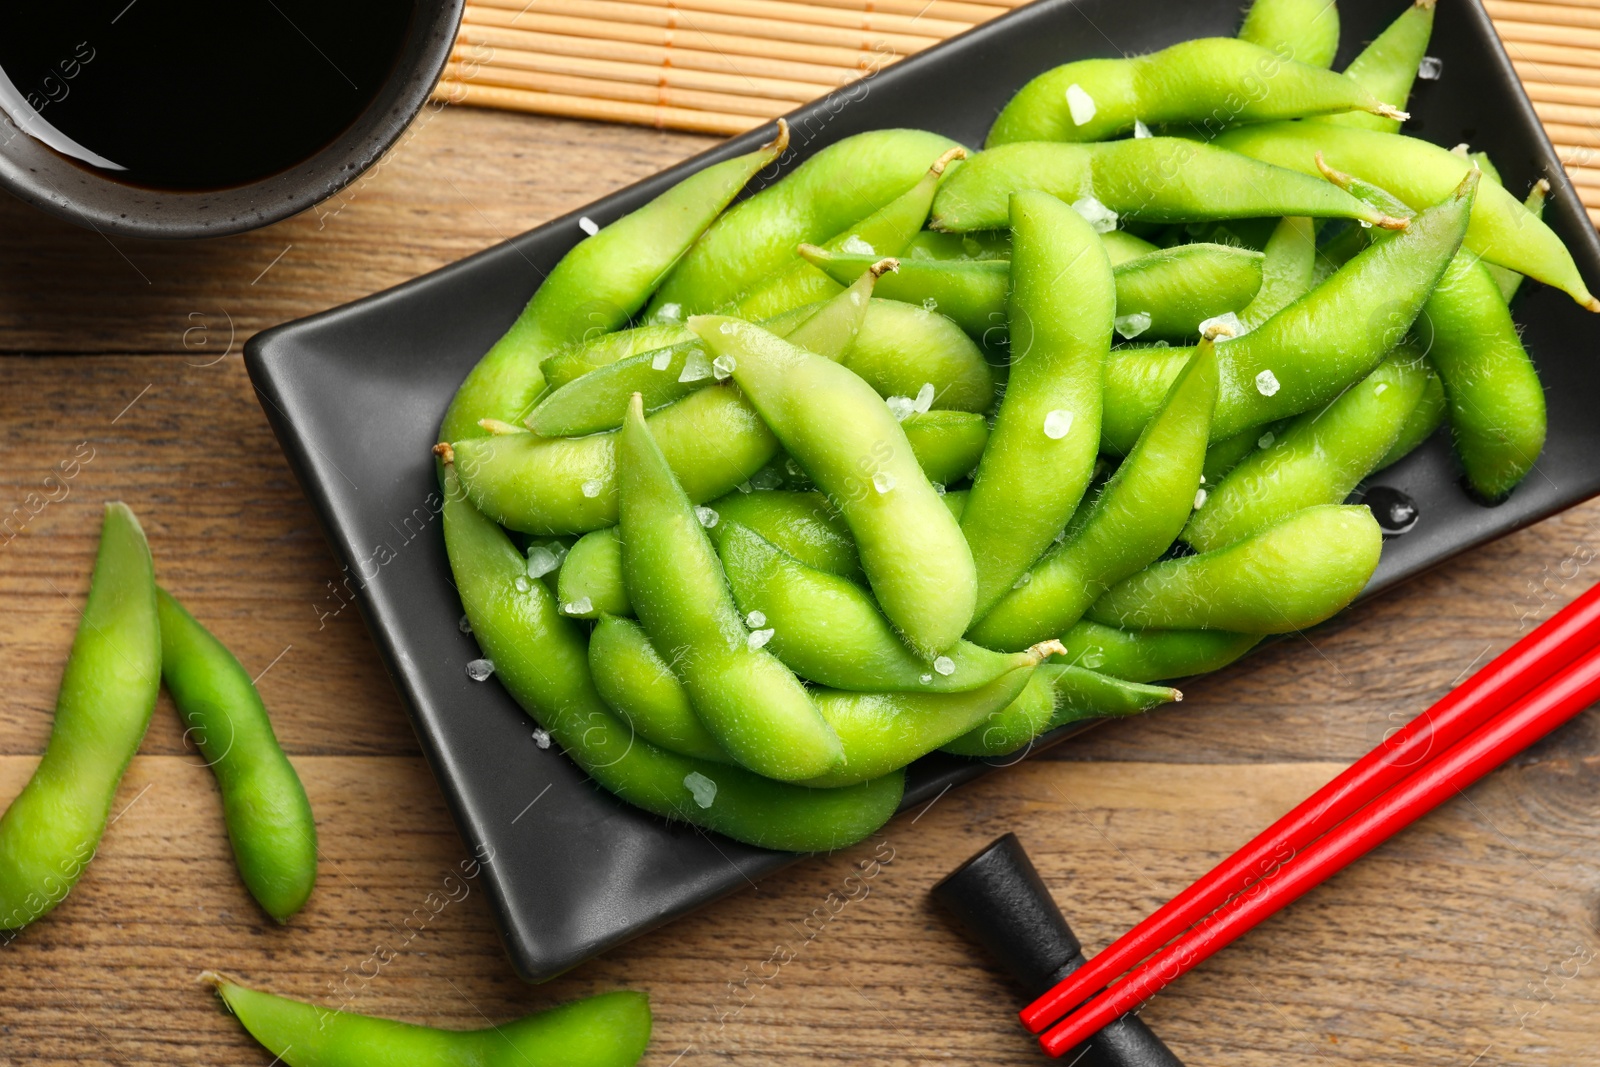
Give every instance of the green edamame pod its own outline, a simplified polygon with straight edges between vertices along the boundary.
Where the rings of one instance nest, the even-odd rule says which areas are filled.
[[[845,787],[904,766],[962,736],[1019,697],[1045,652],[1029,652],[1026,663],[1008,671],[982,688],[956,693],[868,693],[823,689],[815,692],[817,705],[841,739],[847,759],[839,768],[808,783],[827,788]]]
[[[589,636],[588,661],[597,691],[606,704],[644,739],[670,752],[718,763],[732,762],[694,712],[686,691],[668,664],[655,649],[642,627],[632,620],[604,614]]]
[[[1212,142],[1219,147],[1308,174],[1319,174],[1317,154],[1321,152],[1326,164],[1388,191],[1414,209],[1422,210],[1447,198],[1475,167],[1470,160],[1428,142],[1401,135],[1325,124],[1269,123],[1230,129]],[[1474,202],[1464,245],[1490,262],[1507,267],[1566,292],[1587,309],[1600,311],[1600,301],[1590,294],[1568,250],[1556,234],[1497,183],[1484,183]]]
[[[1268,447],[1260,448],[1245,459],[1202,499],[1180,537],[1198,552],[1209,552],[1232,544],[1312,505],[1341,503],[1362,479],[1374,470],[1398,439],[1404,425],[1424,393],[1428,375],[1419,350],[1403,344],[1379,367],[1324,408],[1301,415]]]
[[[1136,130],[1136,124],[1192,124],[1213,131],[1231,123],[1249,123],[1358,110],[1385,115],[1397,113],[1350,78],[1287,58],[1287,46],[1276,50],[1234,38],[1201,38],[1178,43],[1160,51],[1132,58],[1080,60],[1051,70],[1027,83],[1007,104],[990,129],[985,147],[1028,141],[1100,142]]]
[[[931,657],[956,643],[971,619],[976,595],[975,569],[967,543],[919,465],[905,429],[868,385],[847,369],[787,343],[756,326],[720,316],[699,316],[688,323],[714,351],[735,361],[733,378],[794,458],[839,507],[855,538],[863,569],[884,612],[919,653]],[[941,416],[982,416],[941,411]]]
[[[1240,39],[1273,50],[1300,63],[1323,69],[1330,68],[1337,52],[1340,32],[1340,21],[1334,0],[1253,0],[1238,35]]]
[[[156,589],[162,653],[161,673],[187,730],[216,777],[223,804],[225,822],[239,872],[251,894],[272,917],[282,924],[301,909],[312,891],[317,873],[317,834],[312,810],[299,777],[278,743],[262,701],[250,677],[229,650],[190,615],[168,592]]]
[[[1258,634],[1285,633],[1309,628],[1341,610],[1359,594],[1377,565],[1382,539],[1381,531],[1368,508],[1333,504],[1310,507],[1231,545],[1211,552],[1159,562],[1113,587],[1092,605],[1086,615],[1094,622],[1127,628],[1188,629],[1219,629]]]
[[[1003,336],[1005,296],[1009,288],[1011,265],[1009,260],[987,259],[954,261],[902,260],[900,268],[881,279],[875,293],[881,298],[911,305],[948,317],[971,336],[982,338],[992,332]],[[832,252],[807,244],[799,247],[800,255],[839,282],[848,283],[868,268],[867,256]]]
[[[1262,635],[1233,633],[1220,630],[1123,630],[1085,620],[1074,625],[1061,639],[1068,661],[1113,677],[1144,683],[1195,676],[1216,671],[1240,658],[1262,640]]]
[[[1520,287],[1524,276],[1506,268],[1491,264],[1486,264],[1500,289],[1504,300],[1509,304]],[[1542,219],[1547,196],[1550,188],[1548,180],[1542,178],[1535,182],[1524,202],[1524,206],[1531,214]]]
[[[34,774],[0,819],[0,929],[18,929],[38,919],[60,903],[79,880],[98,847],[118,785],[148,726],[160,684],[161,646],[151,556],[140,523],[125,504],[110,503],[106,507],[89,593],[59,687],[50,739]]]
[[[1320,406],[1372,370],[1387,355],[1416,318],[1462,241],[1479,176],[1473,169],[1449,199],[1415,217],[1408,229],[1366,249],[1329,279],[1254,330],[1217,345],[1221,386],[1212,428],[1212,437],[1222,441],[1246,430]],[[1188,359],[1188,349],[1115,351],[1107,365],[1104,436],[1107,449],[1124,453],[1167,392],[1169,384]]]
[[[1237,313],[1245,330],[1253,330],[1311,290],[1315,272],[1316,254],[1316,234],[1311,218],[1289,216],[1280,220],[1268,241],[1261,265],[1261,283],[1250,302]]]
[[[651,300],[645,315],[647,322],[682,321],[690,314],[724,308],[756,285],[789,266],[799,243],[824,241],[852,226],[916,185],[940,156],[959,145],[949,139],[926,131],[890,129],[857,134],[823,148],[788,175],[725,212],[681,258]]]
[[[522,421],[544,384],[539,364],[545,357],[583,337],[615,330],[633,315],[751,177],[782,155],[788,144],[788,126],[780,120],[776,139],[754,152],[712,166],[690,176],[643,207],[586,238],[569,251],[542,282],[512,326],[470,372],[453,399],[440,428],[440,440],[451,442],[481,435],[480,421],[487,418],[515,424]]]
[[[1095,718],[1125,717],[1146,712],[1160,705],[1183,700],[1181,692],[1173,688],[1133,683],[1065,663],[1042,663],[1033,674],[1022,694],[1012,703],[964,735],[941,748],[945,753],[973,757],[994,757],[1014,754],[1041,734],[1069,723]]]
[[[842,362],[884,397],[899,396],[917,398],[927,384],[934,385],[931,402],[933,409],[986,412],[994,406],[996,378],[978,345],[958,325],[945,316],[900,302],[873,298],[862,327]]]
[[[521,1067],[558,1063],[565,1067],[630,1067],[642,1057],[650,1037],[652,1019],[646,994],[621,990],[562,1005],[515,1021],[468,1031],[450,1031],[340,1011],[329,1011],[317,1005],[246,988],[210,971],[200,976],[213,983],[219,996],[248,1032],[288,1067]]]
[[[1373,469],[1382,470],[1395,463],[1426,441],[1444,423],[1448,406],[1442,383],[1437,372],[1428,361],[1423,362],[1428,375],[1422,395],[1407,418],[1396,441]]]
[[[960,641],[931,664],[912,653],[896,635],[863,589],[848,579],[805,566],[747,528],[731,521],[718,546],[726,577],[740,609],[759,631],[767,631],[769,649],[801,677],[825,687],[861,691],[958,692],[979,688],[1018,666],[1031,665],[1030,661]]]
[[[719,561],[701,523],[644,420],[641,401],[635,395],[620,436],[619,525],[624,579],[637,616],[655,648],[672,663],[699,718],[726,753],[744,767],[770,778],[793,782],[822,774],[843,760],[841,745],[792,672],[751,638],[729,591]],[[832,368],[832,361],[806,355]]]
[[[1103,591],[1158,559],[1171,545],[1188,518],[1196,495],[1218,388],[1218,373],[1213,344],[1205,340],[1173,385],[1161,412],[1147,425],[1133,449],[1101,491],[1075,520],[1062,545],[1031,566],[1027,583],[1011,591],[970,631],[970,639],[989,648],[1019,649],[1066,632]]]
[[[1253,427],[1220,441],[1214,441],[1208,444],[1201,485],[1217,485],[1246,457],[1258,449],[1269,447],[1291,420],[1279,420],[1262,427]]]
[[[711,502],[709,506],[714,513],[707,528],[714,545],[720,546],[721,539],[733,524],[746,527],[808,567],[854,580],[864,578],[850,531],[843,518],[823,494],[811,491],[766,490],[755,492],[736,491]]]
[[[1203,143],[1180,138],[1152,137],[1085,145],[1032,142],[1005,145],[978,153],[949,175],[935,197],[930,227],[958,233],[1006,226],[1009,195],[1020,190],[1043,190],[1071,204],[1092,197],[1119,217],[1152,222],[1188,222],[1286,216],[1353,219],[1391,228],[1396,222],[1312,174],[1286,175],[1284,166],[1249,158]]]
[[[1024,192],[1014,195],[1011,210],[1013,238],[1013,288],[1008,307],[1011,342],[1010,376],[960,523],[977,569],[976,614],[982,615],[1009,590],[1062,530],[1076,509],[1094,471],[1099,444],[1103,364],[1110,347],[1117,295],[1109,261],[1093,229],[1075,210],[1046,193]]]
[[[958,234],[924,229],[909,242],[901,258],[905,260],[926,259],[936,261],[952,261],[998,259],[1010,261],[1011,255],[1010,233],[1004,230],[976,231]],[[1099,234],[1113,266],[1157,250],[1159,246],[1125,230],[1110,230]]]
[[[903,774],[894,773],[848,790],[816,790],[769,780],[739,768],[681,756],[649,744],[609,711],[593,686],[582,624],[558,614],[555,598],[542,582],[527,582],[526,561],[503,530],[473,507],[461,489],[447,446],[439,449],[446,462],[443,518],[445,541],[455,582],[474,635],[507,691],[600,786],[630,804],[664,817],[679,819],[752,845],[799,852],[833,850],[860,840],[884,824],[896,811],[903,793]]]
[[[1377,98],[1399,109],[1405,109],[1421,62],[1425,58],[1433,27],[1435,0],[1416,0],[1356,57],[1343,72]],[[1316,120],[1398,134],[1402,124],[1398,118],[1357,112],[1347,112],[1337,115],[1326,116]]]
[[[926,222],[939,181],[950,162],[966,157],[965,148],[951,148],[938,158],[918,182],[907,191],[867,217],[856,222],[824,243],[828,249],[870,253],[880,258],[898,256]],[[757,320],[809,302],[828,298],[839,291],[839,285],[807,263],[791,257],[786,266],[772,277],[759,280],[751,291],[741,295],[734,305],[733,312],[743,318]]]
[[[540,367],[547,388],[555,390],[588,373],[624,359],[694,340],[693,335],[680,324],[656,324],[621,329],[582,340],[564,347],[541,362]]]
[[[573,544],[561,564],[557,580],[557,595],[562,613],[573,617],[591,619],[604,615],[633,616],[633,611],[622,572],[620,540],[615,526],[587,533]]]

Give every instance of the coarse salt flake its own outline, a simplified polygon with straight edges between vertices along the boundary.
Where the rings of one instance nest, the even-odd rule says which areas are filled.
[[[596,479],[590,479],[582,483],[581,490],[583,497],[593,499],[599,496],[602,489],[602,483]]]
[[[765,626],[767,618],[763,612],[756,610],[749,613],[746,620],[748,625],[755,630]]]
[[[886,494],[895,488],[896,481],[893,475],[887,472],[880,471],[873,476],[872,483],[876,491],[881,494]]]
[[[1074,201],[1072,206],[1077,213],[1087,221],[1096,233],[1105,233],[1117,229],[1118,213],[1093,196],[1087,196]]]
[[[1061,440],[1067,435],[1073,425],[1074,417],[1073,413],[1064,409],[1054,409],[1047,413],[1043,422],[1043,430],[1046,436],[1053,440]]]
[[[670,350],[662,350],[654,355],[651,362],[652,369],[659,371],[663,371],[669,368],[672,358],[672,354]]]
[[[714,802],[718,789],[716,782],[698,771],[691,771],[683,780],[685,786],[690,792],[696,804],[704,809],[710,808]]]
[[[1270,397],[1276,394],[1280,388],[1280,383],[1271,369],[1264,369],[1256,375],[1255,380],[1256,389],[1262,396]]]
[[[1125,339],[1133,339],[1147,331],[1153,323],[1153,317],[1149,312],[1139,311],[1115,317],[1113,321],[1115,331]]]
[[[719,523],[720,515],[716,510],[708,506],[700,505],[694,508],[695,515],[702,526],[707,529],[712,529]]]
[[[578,221],[579,228],[588,236],[593,236],[598,233],[600,228],[598,224],[587,216],[582,216]]]
[[[484,682],[494,673],[495,665],[491,659],[485,658],[471,660],[465,667],[465,672],[470,679],[476,682]]]
[[[1197,510],[1203,507],[1208,497],[1208,492],[1204,487],[1197,489],[1194,500],[1193,507]]]
[[[873,246],[859,235],[852,234],[843,241],[840,247],[841,251],[851,254],[872,255],[876,254]]]
[[[711,364],[704,353],[699,351],[692,351],[687,355],[683,369],[678,378],[679,383],[686,383],[705,379],[712,376],[713,372]]]
[[[761,649],[771,640],[775,633],[775,628],[764,628],[751,631],[747,638],[747,646],[752,651]]]
[[[939,675],[948,677],[955,672],[956,666],[953,660],[947,656],[939,656],[934,660],[933,665],[934,671]]]
[[[727,353],[719,356],[712,363],[714,377],[720,381],[725,380],[736,370],[736,359]]]
[[[1097,107],[1093,98],[1079,83],[1073,83],[1067,88],[1065,96],[1071,118],[1075,126],[1083,126],[1092,120],[1097,112]]]

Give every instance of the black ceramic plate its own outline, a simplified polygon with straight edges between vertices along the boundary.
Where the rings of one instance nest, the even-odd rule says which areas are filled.
[[[542,276],[582,236],[577,212],[483,253],[374,297],[257,335],[247,346],[247,363],[269,419],[323,523],[469,847],[493,854],[485,878],[511,959],[526,979],[544,980],[620,942],[724,895],[795,859],[662,822],[600,792],[558,750],[537,748],[533,725],[496,683],[471,682],[463,668],[479,651],[457,625],[460,612],[442,547],[431,444],[448,400],[469,368],[511,322]],[[830,142],[874,127],[923,126],[977,147],[997,110],[1026,79],[1065,60],[1153,50],[1192,37],[1234,33],[1242,4],[1231,0],[1044,0],[929,51],[792,115],[796,161]],[[1600,321],[1554,290],[1528,285],[1518,312],[1549,394],[1550,437],[1542,461],[1508,503],[1493,509],[1476,506],[1462,492],[1442,435],[1379,477],[1419,502],[1422,516],[1411,534],[1389,541],[1367,596],[1389,588],[1458,552],[1517,529],[1600,492],[1600,377],[1592,370],[1600,344]],[[1480,5],[1474,0],[1442,8],[1431,51],[1443,61],[1442,80],[1418,83],[1412,129],[1438,143],[1487,150],[1519,195],[1540,175],[1555,185],[1548,216],[1592,284],[1600,284],[1600,245]],[[692,171],[750,149],[771,133],[754,132],[581,210],[603,224],[633,210]],[[1341,0],[1345,29],[1341,65],[1406,5],[1406,0]],[[913,767],[908,806],[990,769],[981,763],[932,757]]]

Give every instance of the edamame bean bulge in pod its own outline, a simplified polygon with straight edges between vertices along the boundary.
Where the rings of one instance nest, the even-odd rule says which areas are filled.
[[[597,690],[605,701],[642,738],[670,752],[718,763],[733,762],[696,716],[685,689],[639,625],[633,620],[606,615],[602,616],[589,637],[588,660]]]
[[[940,750],[955,755],[986,758],[1013,754],[1040,735],[1065,724],[1094,718],[1125,717],[1145,712],[1161,705],[1182,700],[1182,694],[1174,688],[1133,683],[1063,663],[1046,662],[1037,667],[1020,697]]]
[[[1435,0],[1416,0],[1354,59],[1343,72],[1379,99],[1399,109],[1405,108],[1421,63],[1425,57],[1433,26]],[[1402,123],[1397,118],[1360,112],[1347,112],[1321,117],[1317,121],[1394,133],[1399,133]],[[1294,0],[1303,4],[1309,0]]]
[[[1295,118],[1353,110],[1406,117],[1373,96],[1350,78],[1289,59],[1287,46],[1275,50],[1234,38],[1200,38],[1179,43],[1153,53],[1130,58],[1078,60],[1042,74],[1025,85],[1004,108],[989,131],[986,147],[1031,141],[1099,142],[1134,131],[1137,121],[1149,126],[1180,122],[1213,132],[1229,124]]]
[[[734,361],[733,378],[794,458],[838,506],[854,536],[865,573],[884,612],[919,654],[931,658],[957,642],[971,620],[976,598],[976,575],[971,552],[960,530],[919,465],[900,423],[869,385],[845,368],[796,347],[751,324],[720,316],[699,316],[688,323],[715,352]]]
[[[1340,20],[1334,0],[1254,0],[1248,10],[1238,35],[1240,39],[1277,52],[1300,63],[1323,69],[1330,67],[1337,52],[1340,33]]]
[[[1083,619],[1062,635],[1061,642],[1068,651],[1063,658],[1070,662],[1120,679],[1146,683],[1196,676],[1219,670],[1238,659],[1262,641],[1262,636],[1217,630],[1123,630]]]

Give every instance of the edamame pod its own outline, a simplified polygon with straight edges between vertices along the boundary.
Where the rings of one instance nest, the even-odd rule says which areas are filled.
[[[952,261],[998,259],[1010,261],[1011,256],[1010,234],[1006,230],[978,231],[959,234],[924,229],[909,242],[901,258],[915,260]],[[1113,266],[1157,250],[1159,246],[1125,230],[1110,230],[1099,234]]]
[[[50,737],[35,773],[0,818],[0,929],[20,929],[50,911],[69,894],[96,853],[119,782],[148,726],[160,684],[161,644],[150,550],[138,521],[126,504],[106,504],[90,590],[61,680]]]
[[[1124,717],[1144,713],[1160,705],[1183,700],[1181,692],[1169,687],[1137,684],[1064,663],[1047,662],[1038,666],[1020,697],[962,736],[941,748],[946,753],[972,757],[995,757],[1013,754],[1043,733],[1069,723],[1095,718]]]
[[[1520,287],[1524,276],[1506,268],[1491,264],[1487,264],[1490,273],[1495,279],[1501,291],[1503,299],[1509,304]],[[1535,182],[1524,202],[1525,209],[1537,217],[1542,218],[1550,185],[1546,179],[1541,178]]]
[[[1317,154],[1321,152],[1326,164],[1388,191],[1418,211],[1444,200],[1475,168],[1470,160],[1428,142],[1402,135],[1323,124],[1268,123],[1229,130],[1212,142],[1218,146],[1256,159],[1311,174],[1319,173]],[[1464,245],[1485,259],[1561,289],[1589,310],[1600,311],[1600,301],[1590,294],[1568,250],[1556,234],[1497,183],[1484,183],[1474,203]]]
[[[1268,241],[1260,268],[1262,280],[1249,303],[1237,312],[1245,331],[1255,329],[1283,309],[1310,291],[1315,273],[1316,253],[1316,235],[1313,223],[1310,218],[1290,216],[1280,220]]]
[[[1161,412],[1147,425],[1133,449],[1099,493],[1069,528],[1063,544],[1032,565],[1027,582],[1009,592],[970,632],[970,639],[989,648],[1018,649],[1064,633],[1102,593],[1112,585],[1154,562],[1170,547],[1189,516],[1196,496],[1218,387],[1218,373],[1213,344],[1205,340],[1174,383]]]
[[[1119,217],[1154,222],[1187,222],[1284,216],[1348,218],[1388,227],[1403,225],[1311,174],[1285,173],[1285,168],[1192,140],[1168,137],[1151,137],[1085,145],[1033,142],[1010,144],[980,152],[947,177],[935,197],[930,227],[958,233],[1006,226],[1009,195],[1020,190],[1043,190],[1071,204],[1091,197]]]
[[[735,361],[733,377],[783,445],[839,507],[855,539],[864,571],[884,612],[919,653],[930,657],[955,644],[971,620],[976,594],[975,569],[967,542],[917,462],[905,429],[868,385],[847,369],[787,343],[754,325],[719,316],[699,316],[688,323],[714,351]]]
[[[1401,110],[1406,106],[1420,65],[1426,54],[1433,27],[1435,0],[1416,0],[1356,57],[1343,72],[1377,98]],[[1398,134],[1402,124],[1398,118],[1358,112],[1345,112],[1316,120]]]
[[[606,333],[626,323],[751,177],[782,155],[788,144],[788,126],[780,120],[776,139],[756,151],[707,168],[687,178],[646,205],[588,237],[566,254],[540,285],[509,330],[476,365],[459,388],[442,422],[439,440],[454,441],[481,435],[480,421],[487,418],[520,424],[544,384],[539,364],[547,355],[588,335]]]
[[[1186,629],[1217,629],[1260,634],[1286,633],[1310,628],[1343,608],[1359,594],[1377,565],[1383,536],[1370,510],[1360,505],[1322,505],[1304,509],[1242,540],[1215,551],[1159,562],[1113,587],[1092,605],[1086,615],[1094,622],[1127,628]]]
[[[1258,449],[1268,447],[1284,429],[1290,420],[1279,420],[1262,427],[1253,427],[1220,441],[1215,441],[1208,444],[1201,485],[1217,485],[1246,457]]]
[[[844,759],[838,740],[793,674],[751,637],[727,587],[719,560],[690,502],[645,423],[640,399],[635,396],[620,435],[619,534],[625,583],[639,620],[655,648],[673,665],[700,720],[727,753],[742,766],[770,778],[786,781],[806,780],[827,771]],[[806,354],[831,368],[837,364]]]
[[[655,649],[642,627],[632,620],[604,614],[589,636],[588,661],[596,689],[605,701],[641,738],[670,752],[723,764],[732,762],[694,712],[686,691],[668,664]]]
[[[847,759],[839,768],[813,780],[808,784],[829,788],[848,786],[906,765],[960,737],[1017,699],[1046,651],[1030,651],[1025,664],[1012,669],[982,688],[956,693],[866,693],[824,689],[815,692],[816,704],[841,739]]]
[[[1109,261],[1094,231],[1073,208],[1042,192],[1020,192],[1013,197],[1011,211],[1013,239],[1012,292],[1007,309],[1011,339],[1010,376],[963,513],[960,530],[969,544],[977,575],[976,613],[980,616],[1006,593],[1063,529],[1076,509],[1093,473],[1099,445],[1104,361],[1110,347],[1117,295]]]
[[[627,358],[694,340],[693,335],[680,324],[667,323],[625,328],[585,339],[564,347],[554,354],[545,358],[540,365],[546,387],[553,391],[590,372]]]
[[[1137,122],[1149,125],[1181,123],[1214,131],[1232,123],[1287,119],[1354,110],[1387,115],[1398,114],[1350,78],[1287,58],[1290,48],[1272,49],[1234,38],[1201,38],[1178,43],[1160,51],[1131,58],[1081,60],[1053,69],[1027,83],[1007,104],[990,129],[985,147],[1030,141],[1104,141],[1135,130]]]
[[[1324,408],[1300,415],[1270,446],[1254,451],[1200,501],[1181,538],[1199,552],[1209,552],[1232,544],[1312,505],[1340,503],[1379,463],[1398,439],[1404,425],[1424,393],[1428,375],[1419,351],[1409,345],[1400,345],[1379,367]]]
[[[1459,247],[1478,182],[1478,171],[1471,171],[1451,198],[1415,217],[1408,229],[1366,249],[1322,284],[1254,330],[1217,345],[1221,386],[1212,428],[1212,438],[1222,441],[1246,430],[1323,405],[1373,369],[1410,327]],[[1104,436],[1107,449],[1125,453],[1165,395],[1170,383],[1189,357],[1186,349],[1115,351],[1107,365]]]
[[[258,1042],[289,1067],[521,1067],[558,1063],[565,1067],[630,1067],[643,1056],[651,1031],[651,1015],[646,994],[621,990],[562,1005],[515,1021],[468,1031],[449,1031],[341,1011],[329,1011],[317,1005],[245,988],[212,971],[200,976],[212,982],[227,1007]]]
[[[767,490],[756,492],[737,491],[713,501],[709,506],[715,514],[707,531],[714,544],[720,546],[721,539],[734,524],[746,527],[808,567],[854,580],[864,578],[849,527],[823,494],[809,491]]]
[[[280,924],[302,909],[312,891],[317,872],[317,834],[312,810],[299,777],[278,743],[262,701],[250,677],[230,651],[192,617],[176,599],[160,587],[156,590],[161,640],[161,673],[183,722],[217,780],[227,829],[239,872],[251,894]]]
[[[772,781],[739,768],[681,756],[649,744],[609,711],[594,688],[581,624],[558,614],[554,596],[542,582],[528,582],[525,559],[501,528],[474,508],[462,491],[446,447],[439,449],[446,462],[443,519],[445,540],[454,579],[474,636],[508,692],[599,785],[629,804],[668,818],[675,818],[756,846],[801,852],[835,850],[862,839],[885,823],[897,809],[903,793],[904,775],[897,772],[846,790],[816,790]]]
[[[770,650],[801,677],[822,686],[857,691],[958,692],[979,688],[1008,671],[1035,662],[961,641],[931,663],[915,655],[902,643],[864,590],[850,580],[805,566],[747,528],[730,522],[718,548],[723,567],[739,608],[758,630],[768,632]]]
[[[1422,395],[1403,425],[1398,438],[1374,469],[1381,470],[1397,462],[1427,440],[1444,422],[1448,407],[1442,383],[1436,370],[1425,360],[1427,378]]]
[[[650,301],[645,317],[649,322],[682,321],[690,314],[724,308],[759,283],[791,264],[798,243],[824,241],[850,227],[917,184],[940,156],[959,145],[945,137],[919,130],[891,129],[860,133],[825,147],[783,178],[725,212],[682,257]]]
[[[996,377],[977,344],[958,325],[945,316],[897,301],[873,298],[864,322],[842,363],[885,397],[898,396],[917,399],[926,385],[934,386],[930,404],[933,409],[987,413],[995,404]]]
[[[1220,630],[1123,630],[1085,620],[1074,625],[1061,639],[1068,661],[1113,677],[1144,683],[1195,676],[1216,671],[1240,658],[1262,640],[1262,635],[1233,633]]]
[[[574,543],[561,563],[557,579],[557,595],[562,613],[572,617],[591,619],[604,615],[633,616],[633,611],[622,572],[620,542],[615,526],[586,533]]]
[[[1240,39],[1277,52],[1306,65],[1323,69],[1330,67],[1337,52],[1340,32],[1340,21],[1334,0],[1256,0],[1250,6],[1238,35]]]

